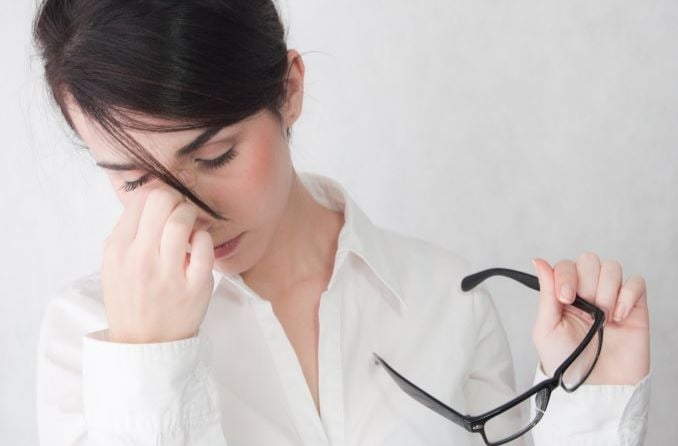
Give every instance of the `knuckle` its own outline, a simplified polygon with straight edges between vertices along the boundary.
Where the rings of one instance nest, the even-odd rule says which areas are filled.
[[[618,297],[619,295],[619,300],[624,301],[628,301],[634,293],[634,289],[630,287],[627,285],[623,285],[619,290]]]
[[[622,268],[621,264],[617,260],[613,260],[609,259],[611,260],[606,260],[601,263],[601,274],[604,274],[615,277],[621,277]]]
[[[197,210],[195,206],[185,201],[183,201],[176,207],[182,211],[180,212],[184,212],[190,216],[197,215]]]
[[[168,223],[172,222],[175,223],[179,223],[183,225],[190,224],[197,216],[197,212],[194,207],[189,204],[185,202],[180,202],[176,207],[168,219]]]
[[[577,259],[577,263],[584,263],[589,264],[591,263],[600,265],[600,260],[598,256],[593,252],[589,251],[585,251],[579,255]]]
[[[104,257],[117,256],[120,248],[118,242],[111,236],[109,236],[104,239],[102,246],[102,252]]]
[[[158,201],[163,200],[166,195],[166,191],[162,188],[155,188],[149,192],[147,198],[147,202],[154,202]]]
[[[576,266],[574,262],[568,259],[563,259],[556,263],[554,268],[556,276],[556,281],[561,281],[576,278]]]
[[[138,271],[139,273],[144,274],[151,272],[154,266],[153,249],[149,246],[137,244],[134,244],[127,254],[125,261],[134,271]]]
[[[140,256],[135,259],[133,263],[133,271],[135,272],[135,276],[145,282],[149,277],[154,277],[155,273],[155,269],[153,263],[149,261],[145,261],[144,257]]]
[[[647,285],[644,277],[636,274],[632,276],[628,279],[624,285],[624,288],[632,288],[637,291],[641,294],[646,293]]]
[[[147,199],[152,201],[161,203],[170,202],[176,202],[180,200],[180,194],[172,189],[162,187],[153,189],[149,194]]]
[[[187,222],[175,216],[171,216],[167,221],[164,227],[164,231],[173,234],[184,231],[188,225]]]
[[[560,259],[555,265],[555,267],[563,268],[569,266],[569,265],[571,262],[571,260],[567,259]]]

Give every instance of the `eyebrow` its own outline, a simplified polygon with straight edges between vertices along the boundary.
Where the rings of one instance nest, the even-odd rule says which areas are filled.
[[[175,155],[176,158],[183,158],[196,151],[202,147],[220,131],[224,127],[218,126],[209,128],[192,141],[187,144],[178,150]],[[115,171],[126,171],[139,169],[142,166],[132,163],[123,164],[104,162],[97,162],[96,165],[102,168]]]

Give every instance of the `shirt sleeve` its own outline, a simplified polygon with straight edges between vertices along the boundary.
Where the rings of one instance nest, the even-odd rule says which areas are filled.
[[[226,442],[221,429],[217,390],[209,360],[209,342],[200,335],[184,340],[149,344],[130,344],[107,342],[105,330],[88,334],[83,338],[83,403],[88,432],[93,444],[100,445],[128,444],[139,445],[184,445],[225,446]]]
[[[474,415],[481,414],[497,407],[515,397],[515,382],[513,362],[506,334],[490,294],[484,286],[478,286],[472,291],[474,300],[474,318],[476,333],[476,343],[473,357],[470,363],[464,388],[464,393],[467,403],[467,412]],[[472,441],[477,445],[485,445],[480,434],[472,434]],[[513,445],[522,446],[526,444],[526,439],[523,435],[509,444]],[[518,419],[513,421],[503,418],[494,422],[502,422],[509,423],[519,423]],[[511,430],[512,426],[506,426],[506,430]],[[520,425],[514,428],[519,429]]]
[[[535,446],[642,446],[646,431],[650,396],[650,373],[636,385],[583,385],[571,394],[558,387],[551,394],[548,406],[540,422],[525,436],[513,441],[511,445],[528,444],[530,434]],[[479,414],[505,403],[515,396],[513,367],[510,350],[503,327],[489,292],[481,285],[475,294],[475,319],[477,334],[476,350],[468,374],[465,390],[469,414]],[[534,383],[548,379],[538,367]],[[480,440],[480,435],[474,435],[477,444],[485,444]]]
[[[545,445],[562,446],[570,445],[583,446],[642,446],[646,434],[650,395],[650,373],[635,385],[583,385],[570,394],[559,388],[555,389],[551,394],[548,406],[542,419],[532,430],[533,437],[537,446]],[[548,378],[538,366],[534,382],[536,383]]]
[[[107,342],[105,329],[84,334],[73,327],[83,326],[83,315],[78,313],[82,306],[57,304],[49,305],[44,318],[38,348],[37,391],[39,437],[41,446],[169,445],[227,446],[222,432],[218,396],[210,361],[210,343],[199,334],[192,338],[178,341],[147,344],[130,344]]]
[[[71,305],[64,305],[64,299],[55,299],[48,302],[43,316],[37,349],[36,368],[36,405],[39,445],[62,446],[86,446],[86,427],[82,406],[80,350],[77,340],[78,336],[73,328],[82,319],[71,309]]]

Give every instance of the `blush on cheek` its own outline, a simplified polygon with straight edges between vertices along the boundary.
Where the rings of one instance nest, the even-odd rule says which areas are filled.
[[[249,183],[253,190],[257,190],[266,189],[266,184],[270,182],[274,171],[275,158],[270,153],[270,149],[266,147],[259,147],[253,151],[251,162],[246,175]]]
[[[252,158],[246,176],[249,190],[248,193],[256,194],[256,197],[251,197],[261,205],[276,208],[280,205],[277,203],[282,196],[286,196],[289,190],[289,178],[291,174],[292,167],[288,156],[284,156],[288,149],[285,147],[280,147],[275,141],[268,138],[263,138],[258,147],[252,151]],[[262,208],[261,212],[266,212]]]

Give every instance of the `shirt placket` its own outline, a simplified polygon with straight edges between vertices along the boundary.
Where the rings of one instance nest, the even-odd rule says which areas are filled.
[[[279,379],[288,403],[291,415],[302,444],[309,446],[317,446],[343,444],[330,442],[323,423],[318,415],[315,405],[296,354],[273,310],[271,303],[258,295],[239,277],[235,277],[234,282],[246,295],[264,335],[276,368]],[[322,398],[322,379],[320,379],[319,389],[321,404],[321,413],[323,413]],[[322,349],[319,346],[319,356]],[[321,328],[324,323],[320,321]],[[321,308],[323,297],[321,296]]]
[[[272,308],[269,301],[261,299],[252,301],[255,313],[268,344],[291,412],[291,416],[294,421],[296,429],[303,444],[308,446],[325,445],[329,446],[330,443],[320,419],[316,411],[315,405],[296,354]]]
[[[331,282],[329,288],[322,294],[319,309],[319,348],[318,352],[319,366],[319,399],[321,414],[321,421],[332,446],[345,446],[345,429],[343,389],[343,375],[341,345],[341,304],[340,300],[342,295],[339,284],[332,289]]]

